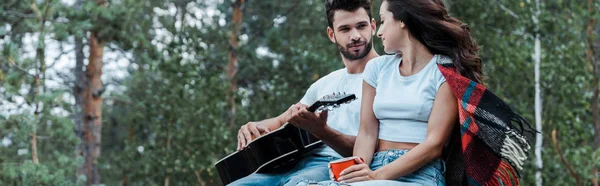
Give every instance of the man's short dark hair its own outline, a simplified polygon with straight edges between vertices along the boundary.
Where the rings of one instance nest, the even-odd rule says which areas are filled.
[[[372,19],[371,9],[371,5],[370,0],[325,0],[327,19],[329,27],[333,28],[334,16],[335,11],[339,10],[343,10],[351,12],[358,10],[360,8],[364,8],[366,11],[368,15],[370,20]]]

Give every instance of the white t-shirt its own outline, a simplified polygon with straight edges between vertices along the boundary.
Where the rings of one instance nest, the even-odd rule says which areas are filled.
[[[425,140],[427,131],[428,121],[432,108],[434,100],[439,88],[446,81],[436,64],[440,58],[449,58],[441,55],[434,55],[430,62],[420,71],[414,75],[406,76],[402,76],[399,71],[399,67],[402,60],[400,56],[396,55],[386,55],[375,58],[368,62],[363,73],[363,77],[365,81],[376,89],[376,94],[373,103],[373,110],[375,115],[379,121],[379,139],[390,141],[399,142],[421,143]]]
[[[362,78],[360,73],[356,74],[348,74],[346,67],[335,71],[321,78],[311,85],[304,96],[299,103],[309,106],[316,102],[319,99],[327,95],[334,93],[340,93],[355,94],[357,99],[348,104],[342,104],[339,108],[335,108],[328,113],[327,123],[329,127],[338,131],[343,134],[357,136],[360,123],[360,110],[362,90]],[[342,156],[329,147],[325,145],[323,147],[316,150],[316,153],[325,156],[329,156],[341,158]]]

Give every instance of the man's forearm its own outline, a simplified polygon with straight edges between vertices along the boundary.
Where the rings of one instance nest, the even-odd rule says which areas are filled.
[[[260,124],[266,127],[271,131],[275,130],[282,126],[285,122],[281,122],[283,121],[278,117],[273,117],[275,118],[271,118],[260,121]]]
[[[327,126],[326,126],[324,130],[313,131],[312,134],[316,137],[322,140],[322,141],[333,149],[341,155],[345,157],[351,156],[353,152],[354,143],[355,143],[356,136],[346,135],[338,131]]]

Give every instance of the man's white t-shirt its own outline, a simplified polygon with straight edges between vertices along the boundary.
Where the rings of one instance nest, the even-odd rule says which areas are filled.
[[[360,73],[354,74],[349,74],[346,68],[343,68],[335,71],[321,78],[311,85],[304,96],[299,103],[309,106],[316,102],[319,99],[327,95],[337,93],[355,94],[357,99],[348,104],[342,104],[339,108],[335,108],[328,113],[327,123],[329,127],[338,131],[343,134],[357,136],[360,124],[360,111],[362,92],[362,84],[363,80]],[[318,154],[325,156],[329,156],[341,158],[342,156],[326,145],[321,148],[314,151]]]

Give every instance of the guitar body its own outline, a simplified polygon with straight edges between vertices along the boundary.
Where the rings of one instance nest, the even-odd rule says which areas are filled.
[[[290,124],[286,124],[279,129],[258,138],[251,142],[247,147],[220,160],[215,165],[223,184],[226,185],[236,180],[244,177],[256,172],[264,173],[283,172],[292,168],[295,163],[307,153],[321,146],[323,143],[306,131],[298,128]]]
[[[290,124],[284,124],[282,127],[267,134],[259,137],[249,143],[246,148],[231,154],[215,163],[215,166],[223,184],[225,185],[256,172],[264,173],[281,172],[285,172],[292,168],[298,160],[311,151],[323,145],[322,142],[307,131],[298,128]],[[307,111],[314,112],[318,110],[335,108],[344,103],[348,103],[356,99],[355,94],[338,94],[340,93],[326,96],[319,100],[308,108]]]

